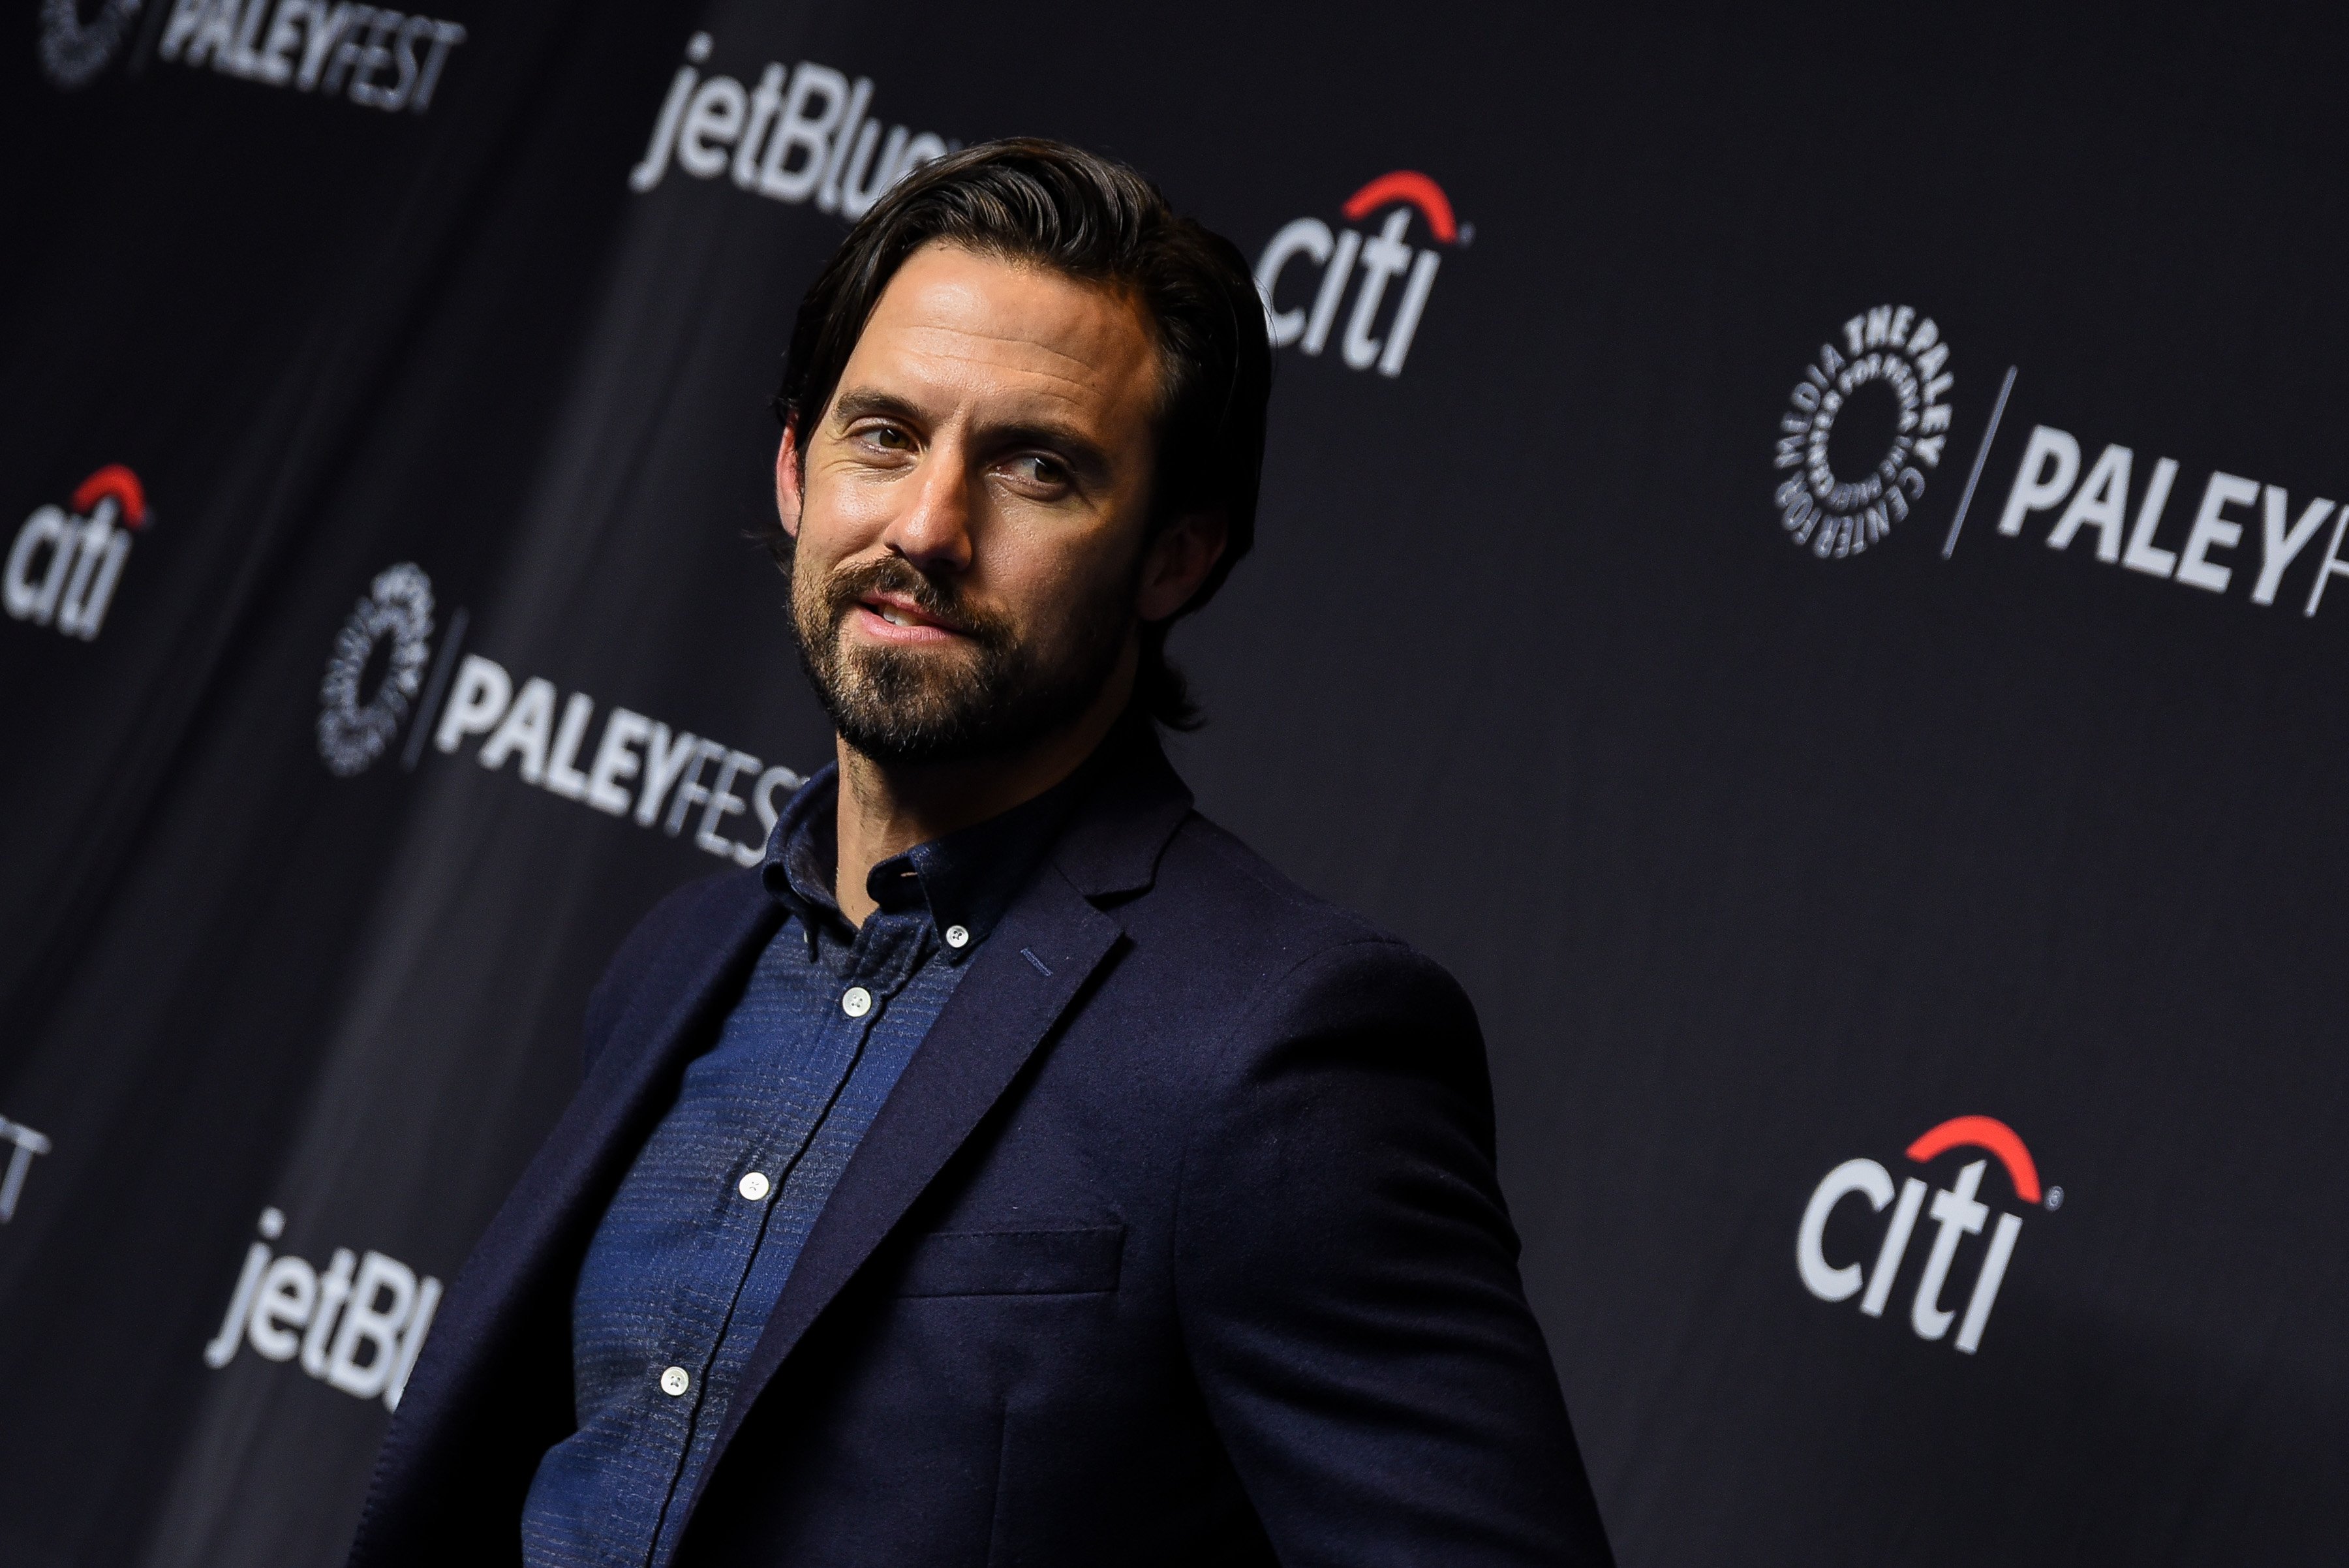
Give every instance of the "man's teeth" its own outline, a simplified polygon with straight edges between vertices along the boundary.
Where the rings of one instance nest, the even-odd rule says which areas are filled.
[[[881,610],[882,618],[891,625],[908,626],[916,624],[911,618],[894,607],[885,606]]]

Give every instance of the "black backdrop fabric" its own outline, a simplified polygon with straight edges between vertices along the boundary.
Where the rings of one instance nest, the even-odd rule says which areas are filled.
[[[1299,878],[1420,942],[1463,977],[1486,1024],[1525,1272],[1627,1564],[2329,1562],[2349,1524],[2349,1350],[2344,1350],[2344,787],[2332,718],[2344,644],[2342,147],[2331,38],[2256,23],[1968,18],[1930,35],[1857,17],[1761,26],[1446,9],[658,6],[630,0],[435,0],[446,15],[282,0],[44,0],[0,38],[7,244],[0,256],[0,1559],[13,1564],[332,1564],[429,1306],[570,1091],[584,993],[623,932],[664,890],[744,855],[829,735],[794,667],[775,575],[746,536],[771,507],[771,389],[800,291],[895,167],[993,134],[1050,133],[1129,158],[1266,266],[1281,348],[1258,552],[1175,645],[1213,718],[1174,748],[1204,805]]]

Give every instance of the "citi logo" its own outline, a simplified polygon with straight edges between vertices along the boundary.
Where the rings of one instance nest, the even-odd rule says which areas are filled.
[[[0,578],[0,599],[10,617],[88,641],[98,635],[135,536],[155,520],[137,475],[127,466],[109,463],[90,475],[73,492],[70,513],[52,504],[37,507],[19,528]]]
[[[1943,1303],[1962,1243],[1982,1233],[1992,1210],[1977,1197],[1991,1159],[1980,1157],[1963,1165],[1949,1187],[1935,1191],[1928,1209],[1926,1179],[1910,1175],[1896,1189],[1892,1175],[1875,1159],[1859,1157],[1835,1167],[1816,1188],[1803,1215],[1795,1247],[1798,1272],[1812,1295],[1835,1303],[1860,1295],[1860,1313],[1880,1318],[1889,1303],[1922,1210],[1937,1227],[1911,1301],[1909,1325],[1921,1340],[1940,1341],[1956,1323],[1955,1348],[1968,1355],[1978,1351],[2023,1223],[2018,1214],[2001,1210],[1961,1307]],[[1976,1148],[1999,1160],[2015,1198],[2029,1206],[2061,1207],[2062,1188],[2043,1189],[2033,1158],[2020,1137],[2006,1124],[1986,1116],[1963,1116],[1943,1122],[1919,1137],[1906,1150],[1909,1160],[1922,1166],[1956,1148]],[[1829,1262],[1826,1233],[1840,1204],[1854,1194],[1863,1197],[1876,1214],[1893,1206],[1872,1263]]]
[[[1309,357],[1322,353],[1351,287],[1353,304],[1340,341],[1342,358],[1355,371],[1375,368],[1389,379],[1401,374],[1429,299],[1443,255],[1433,245],[1416,249],[1404,243],[1413,213],[1419,213],[1432,239],[1442,246],[1465,245],[1473,240],[1473,226],[1458,224],[1447,196],[1433,180],[1420,172],[1398,170],[1372,180],[1347,200],[1340,211],[1349,223],[1360,223],[1383,209],[1392,209],[1377,232],[1333,228],[1318,217],[1299,217],[1282,227],[1267,245],[1257,265],[1256,278],[1267,307],[1268,330],[1274,348],[1298,345]],[[1297,303],[1282,308],[1282,285],[1293,264],[1299,286],[1289,290]],[[1392,286],[1394,304],[1380,331]]]

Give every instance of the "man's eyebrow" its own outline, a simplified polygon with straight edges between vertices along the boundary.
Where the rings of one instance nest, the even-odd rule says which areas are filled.
[[[920,416],[913,405],[902,398],[875,389],[859,389],[840,392],[833,404],[833,420],[843,424],[864,418],[880,417],[909,423],[921,423]]]

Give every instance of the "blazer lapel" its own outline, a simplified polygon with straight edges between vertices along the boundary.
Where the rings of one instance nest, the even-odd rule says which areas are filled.
[[[725,884],[718,906],[679,932],[671,949],[685,973],[670,984],[650,976],[616,1026],[583,1087],[492,1227],[493,1234],[510,1219],[513,1229],[500,1237],[500,1257],[512,1260],[516,1278],[546,1264],[568,1232],[591,1231],[599,1222],[609,1191],[638,1152],[659,1106],[651,1103],[656,1092],[674,1079],[686,1049],[702,1039],[782,920],[783,911],[754,876]]]
[[[532,1358],[519,1353],[524,1341],[545,1331],[536,1314],[552,1274],[583,1248],[618,1179],[647,1135],[661,1087],[673,1081],[682,1055],[698,1040],[781,921],[781,910],[752,875],[713,888],[709,904],[683,922],[643,980],[586,1081],[478,1243],[449,1297],[393,1424],[378,1488],[463,1479],[419,1476],[416,1462],[468,1450],[461,1428],[480,1420],[481,1400],[504,1366]]]
[[[719,1431],[716,1451],[722,1454],[752,1403],[813,1322],[847,1284],[994,1106],[1123,934],[1118,922],[1092,906],[1058,866],[1047,864],[999,923],[913,1058],[845,1169],[811,1233],[748,1364]],[[717,1466],[704,1469],[693,1501]]]

